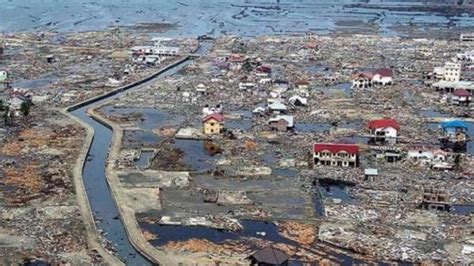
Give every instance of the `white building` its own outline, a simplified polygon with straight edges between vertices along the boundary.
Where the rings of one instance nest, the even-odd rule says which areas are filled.
[[[353,167],[358,167],[358,157],[359,149],[357,145],[353,144],[345,144],[323,143],[315,143],[313,146],[313,158],[315,166],[320,165],[334,166]]]
[[[268,105],[268,109],[275,114],[279,114],[286,113],[287,111],[287,107],[282,103],[278,100],[274,100],[273,102]]]
[[[461,77],[461,64],[459,63],[450,62],[446,62],[444,68],[444,75],[443,79],[446,81],[459,81]]]
[[[459,62],[460,61],[474,62],[474,50],[470,50],[472,51],[468,51],[461,53],[457,53],[456,58]]]
[[[390,144],[395,144],[398,136],[398,131],[400,130],[400,126],[398,122],[394,119],[379,119],[377,120],[371,120],[368,125],[371,134],[376,142],[378,141],[387,142]]]
[[[382,68],[384,69],[379,69],[375,72],[372,80],[374,84],[383,85],[381,86],[392,85],[393,83],[393,72],[391,69],[387,68]]]
[[[464,33],[460,35],[460,41],[463,42],[470,42],[474,41],[474,33]]]

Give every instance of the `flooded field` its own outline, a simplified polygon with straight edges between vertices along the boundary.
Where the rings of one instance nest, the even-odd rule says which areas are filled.
[[[243,36],[252,36],[264,34],[299,34],[311,31],[318,34],[343,33],[376,33],[388,36],[401,35],[413,35],[424,37],[430,33],[445,37],[456,37],[460,30],[472,29],[474,21],[468,10],[428,7],[422,0],[408,1],[394,0],[390,1],[376,0],[363,1],[343,0],[337,2],[318,0],[301,0],[297,1],[283,0],[266,1],[262,0],[219,0],[203,1],[183,0],[178,2],[170,1],[113,0],[101,1],[78,1],[59,3],[54,0],[44,0],[34,5],[30,0],[20,0],[14,1],[0,0],[2,23],[0,31],[14,31],[53,30],[62,31],[103,29],[114,26],[133,26],[137,29],[142,29],[157,32],[168,30],[166,34],[172,36],[184,36],[233,34]]]
[[[151,241],[152,245],[159,246],[166,244],[171,241],[186,241],[194,238],[205,239],[217,244],[221,243],[227,240],[236,240],[247,237],[256,237],[279,243],[291,244],[295,242],[283,237],[279,234],[277,226],[273,223],[269,222],[246,220],[241,221],[243,228],[243,230],[236,232],[215,229],[199,226],[188,226],[168,225],[164,225],[144,223],[140,224],[142,228],[159,236],[158,239]],[[265,231],[264,236],[260,233]]]

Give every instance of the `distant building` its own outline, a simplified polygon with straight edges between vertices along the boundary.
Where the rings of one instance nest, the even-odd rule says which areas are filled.
[[[282,116],[277,116],[269,120],[269,124],[272,129],[275,130],[283,132],[292,129],[294,126],[294,120],[293,116],[289,115],[280,115]]]
[[[474,50],[470,50],[472,51],[468,51],[461,53],[457,53],[456,57],[458,61],[471,62],[473,62],[474,60]]]
[[[214,134],[218,134],[222,132],[223,128],[224,121],[224,117],[221,115],[217,113],[213,113],[213,114],[208,115],[203,119],[204,133],[210,135]]]
[[[10,86],[10,81],[8,76],[8,72],[3,70],[0,70],[0,90],[9,88]]]
[[[286,113],[287,111],[287,107],[282,103],[278,100],[274,100],[273,102],[268,105],[268,109],[273,113],[275,114],[279,114]]]
[[[464,33],[460,35],[460,41],[463,42],[474,42],[474,33]],[[473,3],[470,4],[474,6],[474,2],[474,1],[470,1],[473,2]]]
[[[468,91],[471,95],[474,95],[474,82],[466,81],[440,81],[433,84],[432,85],[433,88],[437,91],[448,93],[453,93],[455,89],[464,89]]]
[[[472,97],[470,92],[465,89],[455,89],[452,95],[451,100],[453,104],[458,105],[469,105],[471,101]]]
[[[378,119],[369,121],[368,126],[374,142],[388,142],[391,144],[395,144],[398,136],[398,131],[400,130],[400,126],[398,122],[394,119]]]
[[[449,120],[451,121],[446,121],[441,123],[441,127],[443,130],[446,136],[450,137],[454,137],[458,135],[459,134],[463,134],[465,135],[467,133],[468,127],[466,123],[464,121],[460,120]]]
[[[376,71],[375,72],[372,80],[374,84],[383,85],[381,86],[392,85],[393,83],[393,73],[392,69],[388,68],[381,68],[383,69],[379,69]]]
[[[443,79],[446,81],[460,81],[461,75],[461,64],[459,63],[450,62],[446,62],[444,68],[444,72]]]
[[[438,146],[422,145],[413,145],[408,147],[407,158],[414,162],[420,162],[430,166],[431,167],[442,164],[447,162],[448,158],[448,152],[441,150]]]
[[[306,106],[307,104],[307,98],[302,97],[298,95],[291,96],[288,100],[289,103],[294,106]]]
[[[352,87],[355,88],[368,88],[372,87],[373,83],[372,78],[373,80],[373,73],[369,72],[358,72],[360,73],[353,74],[352,77]]]
[[[343,144],[321,143],[317,143],[313,145],[313,155],[314,165],[340,166],[347,167],[354,167],[358,166],[358,157],[359,149],[357,145],[353,144]]]
[[[373,182],[378,175],[378,169],[370,168],[368,168],[364,170],[364,180],[367,181]]]
[[[15,90],[8,93],[8,99],[7,103],[10,109],[10,112],[14,112],[12,113],[17,116],[20,115],[20,112],[22,104],[26,102],[30,102],[30,104],[32,100],[30,95],[27,95],[27,94],[20,91]]]
[[[449,208],[449,196],[447,191],[446,190],[430,188],[425,188],[424,190],[423,188],[423,193],[422,208],[428,210],[432,211],[436,210],[441,211],[447,211]]]

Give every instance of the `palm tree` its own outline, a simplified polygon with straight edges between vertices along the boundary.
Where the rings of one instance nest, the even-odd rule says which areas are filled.
[[[462,161],[462,157],[461,154],[457,153],[454,158],[455,169],[458,170],[461,168]]]
[[[4,104],[3,109],[3,119],[5,124],[8,124],[10,116],[10,112],[8,104],[6,107]]]
[[[20,110],[24,116],[25,117],[27,117],[30,113],[31,108],[32,104],[31,101],[25,101],[23,102],[22,102],[20,106]]]

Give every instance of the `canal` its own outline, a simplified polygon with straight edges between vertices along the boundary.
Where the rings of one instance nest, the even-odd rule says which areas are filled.
[[[134,249],[127,236],[124,226],[119,218],[119,212],[112,196],[106,180],[105,169],[107,163],[108,153],[112,137],[112,130],[87,115],[87,110],[98,106],[105,102],[117,97],[121,95],[121,92],[106,98],[91,102],[77,109],[71,111],[72,114],[80,119],[94,129],[94,137],[85,163],[83,169],[83,181],[92,211],[95,217],[98,229],[103,232],[106,239],[111,242],[117,252],[117,256],[127,265],[150,265],[150,262]],[[172,75],[184,67],[192,61],[186,60],[179,64],[168,69],[150,80],[138,85],[129,87],[123,90],[128,91],[138,90],[151,84],[157,80],[166,76]]]

